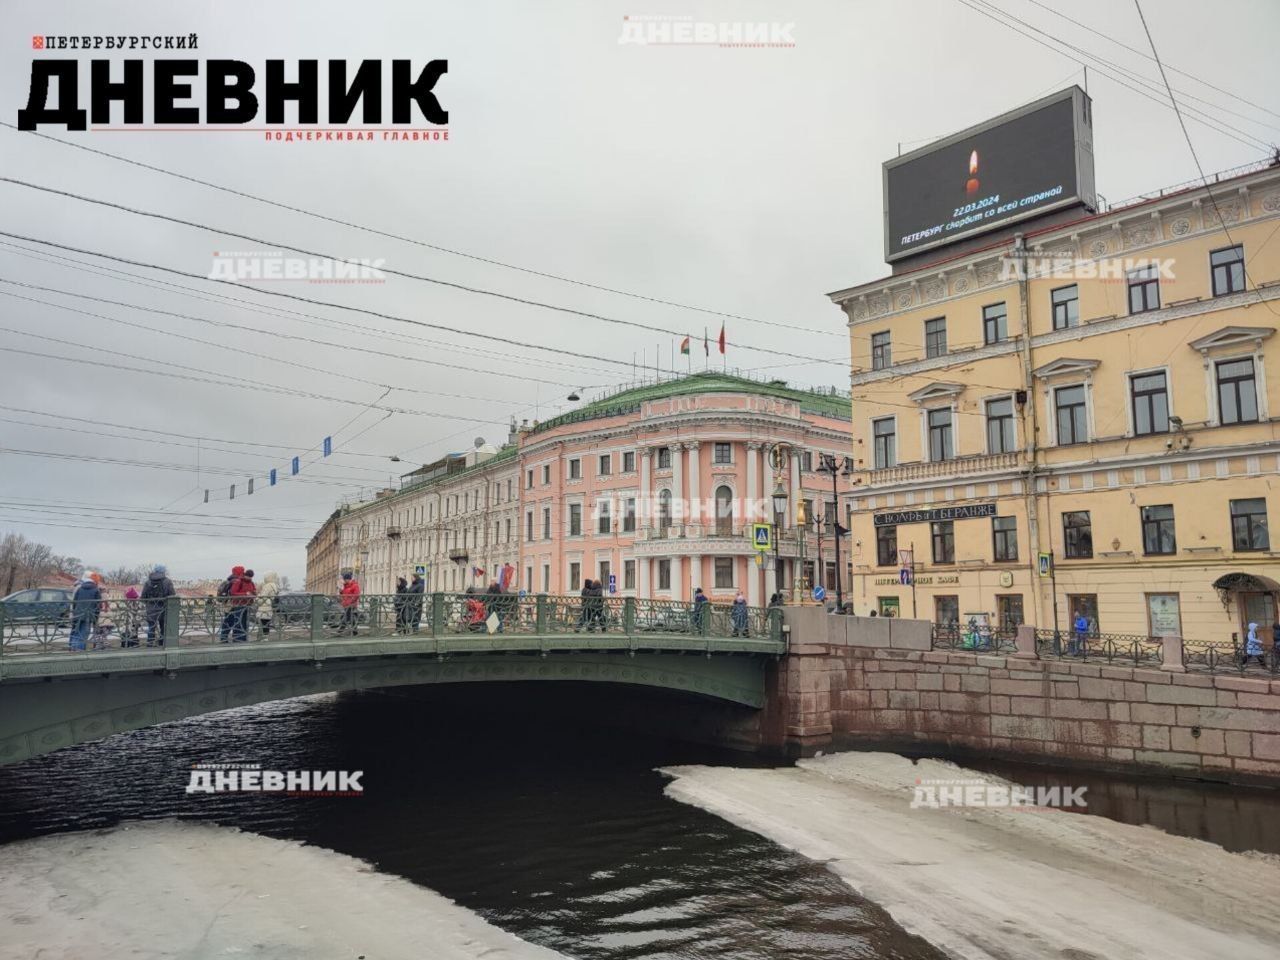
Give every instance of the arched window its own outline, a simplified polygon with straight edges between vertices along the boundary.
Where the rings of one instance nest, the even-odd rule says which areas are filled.
[[[716,535],[721,536],[731,536],[734,521],[733,500],[733,493],[729,486],[723,485],[717,488],[715,492],[715,499]]]
[[[659,494],[658,507],[658,519],[660,529],[665,530],[669,529],[672,524],[672,496],[671,491],[667,489],[662,489]]]

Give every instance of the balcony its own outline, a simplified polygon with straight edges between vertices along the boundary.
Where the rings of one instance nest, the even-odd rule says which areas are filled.
[[[386,529],[385,534],[388,539],[395,540],[401,538],[401,529],[397,526],[388,526]]]
[[[991,473],[1009,472],[1019,469],[1022,463],[1021,452],[1011,452],[998,454],[971,456],[942,461],[932,461],[907,464],[876,470],[869,471],[867,488],[897,484],[955,479]]]

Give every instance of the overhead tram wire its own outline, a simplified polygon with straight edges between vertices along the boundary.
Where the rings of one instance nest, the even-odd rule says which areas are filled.
[[[45,140],[235,196],[322,221],[424,248],[529,275],[664,306],[679,308],[707,315],[801,332],[840,336],[838,332],[783,323],[683,303],[601,285],[473,254],[319,213],[133,159],[35,131],[22,131],[14,124],[0,120],[0,125],[20,133],[27,133]]]
[[[342,258],[291,244],[253,236],[206,224],[38,184],[12,177],[0,176],[0,182],[141,217],[187,227],[260,245],[265,249],[284,249],[306,256],[342,263]],[[628,327],[680,338],[689,334],[680,331],[523,297],[383,266],[378,268],[383,273],[428,283],[450,289],[601,322],[614,325]],[[838,361],[752,345],[734,340],[734,346],[740,350],[841,365]],[[210,282],[233,283],[222,278],[206,277]],[[459,330],[473,336],[483,335]]]
[[[41,251],[1,241],[0,247],[17,256],[165,293],[172,293],[224,307],[234,304],[238,309],[279,320],[298,322],[312,320],[339,330],[349,330],[369,334],[369,328],[312,313],[290,310],[281,306],[271,306],[217,292],[197,290],[193,287],[84,261],[46,251]],[[395,342],[427,345],[434,349],[496,359],[515,364],[527,364],[529,358],[496,351],[478,351],[474,348],[406,333],[378,330],[378,336]],[[539,365],[572,371],[580,375],[598,373],[597,369],[540,358]],[[451,366],[455,369],[479,372],[499,372],[405,356],[414,362]],[[502,376],[539,382],[537,378],[502,372]],[[562,382],[545,381],[555,386],[579,386]],[[311,340],[298,334],[289,334],[292,338],[307,342]],[[398,354],[388,354],[394,357],[403,357]],[[361,349],[351,345],[350,349]]]
[[[222,284],[241,289],[252,290],[266,296],[278,297],[397,322],[501,343],[509,345],[606,363],[621,367],[636,367],[634,361],[622,360],[559,347],[542,345],[487,333],[459,329],[418,319],[408,318],[360,307],[320,300],[282,291],[261,289],[233,281],[212,278],[175,268],[105,253],[7,231],[0,230],[0,236],[28,243],[34,243],[78,254],[97,257],[107,260],[203,281]],[[675,373],[658,365],[642,364],[643,369],[651,369],[661,373]]]
[[[419,364],[425,364],[474,373],[495,375],[558,387],[579,387],[578,381],[557,381],[511,373],[499,373],[481,368],[428,360],[351,344],[345,344],[218,320],[60,289],[0,277],[0,283],[165,316],[173,317],[212,326],[339,349],[345,352],[357,352]],[[70,307],[37,298],[24,297],[0,290],[0,294],[85,315],[225,349],[232,349],[246,354],[315,371],[317,368],[282,360],[278,358],[194,338],[173,332]],[[412,387],[395,387],[405,392],[502,403],[491,397],[476,397],[450,392],[428,391]],[[334,372],[334,375],[371,385],[386,386],[384,383]],[[320,370],[328,375],[332,371]]]
[[[73,500],[61,500],[57,499],[45,500],[21,497],[0,497],[0,509],[20,507],[37,507],[53,509],[73,509],[96,513],[111,513],[134,514],[146,516],[168,515],[166,510],[157,508],[131,507],[98,503],[83,503]],[[245,521],[247,526],[257,521],[272,522],[300,525],[308,525],[313,522],[308,518],[294,518],[238,514],[206,513],[193,513],[183,515],[187,517]]]
[[[220,539],[282,541],[302,543],[308,543],[311,537],[266,536],[251,534],[230,534],[180,530],[147,529],[116,527],[82,524],[73,524],[0,516],[0,522],[11,524],[31,526],[90,530],[137,534],[149,536],[172,536],[216,538]]]
[[[49,507],[16,504],[0,501],[0,509],[20,513],[52,516],[56,518],[80,518],[118,522],[151,523],[159,519],[153,516],[133,516],[127,511],[79,510],[73,506]],[[240,523],[221,523],[198,519],[189,519],[194,514],[184,514],[180,517],[165,516],[165,522],[176,521],[197,528],[229,530],[247,529],[274,530],[290,534],[299,534],[306,532],[297,524],[280,525],[268,522]],[[211,514],[202,514],[203,517],[216,517]]]
[[[344,373],[334,370],[245,349],[238,346],[211,341],[132,321],[79,309],[65,305],[0,290],[1,295],[90,317],[234,353],[241,356],[253,357],[311,372],[372,386],[382,387],[399,392],[480,402],[499,403],[514,407],[510,401],[446,391],[437,391],[389,384]],[[23,287],[46,290],[68,296],[94,300],[101,299],[50,288],[44,288],[0,277],[0,282]],[[176,316],[180,315],[135,305],[106,301],[133,309]],[[29,335],[23,331],[0,327],[0,331]],[[254,329],[241,325],[227,324],[233,328],[244,330]],[[183,317],[198,322],[218,323],[194,317]],[[257,330],[255,333],[273,335],[266,331]]]
[[[1040,28],[1026,20],[1006,10],[990,0],[973,0],[989,9],[1067,47],[1123,73],[1149,89],[1155,90],[1160,86],[1159,82],[1121,65],[1117,62],[1088,51]],[[1192,100],[1207,105],[1215,110],[1263,127],[1280,132],[1280,128],[1272,126],[1270,121],[1260,120],[1227,108],[1216,102],[1181,89],[1174,91],[1182,100]],[[1189,108],[1201,113],[1207,112],[1196,108]],[[1145,58],[1151,60],[1150,55]]]
[[[1072,45],[1061,43],[1068,49],[1075,50],[1101,66],[1094,66],[1095,72],[1117,84],[1161,106],[1169,106],[1163,99],[1146,90],[1133,85],[1108,72],[1108,69],[1124,72],[1125,68],[1119,67],[1106,60]],[[1203,111],[1193,111],[1192,119],[1211,129],[1253,149],[1272,150],[1271,145],[1250,134],[1222,121],[1202,118]],[[1071,59],[1076,59],[1062,49],[1027,32],[970,0],[956,0],[960,4],[1058,54]],[[1018,19],[1010,16],[1011,21]]]
[[[1113,43],[1148,60],[1156,60],[1151,55],[1112,36],[1096,29],[1057,10],[1038,0],[1025,0],[1028,2]],[[1280,113],[1216,85],[1184,70],[1165,64],[1166,69],[1184,76],[1213,90],[1256,109],[1280,118]]]

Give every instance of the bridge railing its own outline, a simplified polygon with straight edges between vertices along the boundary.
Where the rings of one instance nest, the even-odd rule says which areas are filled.
[[[248,598],[171,598],[161,601],[135,600],[0,604],[0,655],[140,650],[189,645],[319,641],[348,637],[507,635],[616,634],[637,637],[666,635],[783,640],[781,611],[758,607],[629,598],[540,595],[435,593],[402,595],[363,595],[347,606],[335,596],[291,595],[271,601]]]

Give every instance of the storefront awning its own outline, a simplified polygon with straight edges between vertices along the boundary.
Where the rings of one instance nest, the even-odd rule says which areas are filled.
[[[1239,572],[1225,574],[1214,581],[1213,586],[1217,590],[1237,592],[1261,592],[1280,593],[1280,584],[1268,577],[1256,574]]]

